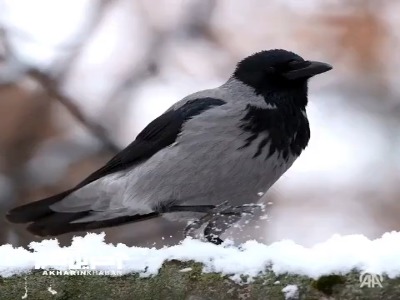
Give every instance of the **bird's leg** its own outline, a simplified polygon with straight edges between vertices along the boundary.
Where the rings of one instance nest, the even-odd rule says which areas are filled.
[[[224,242],[219,236],[222,234],[238,221],[245,215],[253,215],[255,211],[259,210],[264,211],[265,206],[258,204],[244,204],[246,205],[232,207],[228,207],[217,213],[208,223],[204,230],[204,235],[206,239],[210,242],[218,245]]]
[[[228,229],[235,223],[241,219],[242,215],[236,214],[219,214],[214,216],[208,223],[204,230],[204,236],[206,240],[212,243],[219,245],[219,244],[223,243],[223,241],[219,236],[225,232]]]
[[[228,205],[228,202],[225,202],[208,211],[206,215],[199,219],[189,224],[184,230],[185,236],[189,235],[194,231],[198,229],[202,226],[207,223],[207,225],[204,230],[204,235],[207,241],[211,242],[215,244],[220,244],[224,241],[218,237],[234,224],[241,219],[243,215],[247,215],[249,214],[253,215],[256,210],[260,210],[263,211],[265,207],[264,205],[256,204],[248,204],[240,206],[235,206],[233,207]]]
[[[234,215],[238,214],[242,216],[248,214],[253,215],[255,211],[259,210],[261,212],[265,211],[265,205],[263,204],[243,204],[245,205],[235,206],[229,206],[227,207],[223,210],[219,212],[219,213],[227,215]]]
[[[198,229],[205,224],[210,222],[212,219],[217,213],[226,209],[229,207],[228,202],[229,201],[226,201],[220,204],[221,205],[214,206],[210,209],[206,210],[207,214],[197,220],[195,220],[191,222],[185,227],[184,232],[184,236],[186,237],[191,235],[194,231]]]
[[[196,205],[192,206],[169,206],[166,210],[166,212],[191,212],[208,213],[210,210],[215,208],[217,206],[213,205]]]
[[[184,237],[186,237],[191,236],[193,232],[197,230],[206,223],[210,222],[212,218],[212,214],[206,214],[206,215],[199,219],[192,221],[185,227],[184,232]]]

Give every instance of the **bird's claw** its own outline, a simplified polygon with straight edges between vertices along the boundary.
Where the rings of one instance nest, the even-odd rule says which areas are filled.
[[[243,215],[253,215],[256,210],[264,211],[265,207],[260,204],[248,204],[240,206],[230,206],[227,201],[220,204],[211,210],[205,215],[201,218],[197,220],[193,221],[187,225],[184,231],[185,237],[192,236],[194,231],[198,230],[200,228],[205,224],[207,224],[204,230],[204,236],[206,240],[210,242],[218,245],[224,242],[219,236],[232,226],[235,223],[240,220]]]
[[[220,212],[220,214],[229,215],[241,215],[239,216],[248,215],[254,215],[255,211],[260,210],[258,211],[263,211],[265,210],[265,206],[262,204],[244,204],[246,205],[237,206],[233,206],[235,207],[230,206]]]

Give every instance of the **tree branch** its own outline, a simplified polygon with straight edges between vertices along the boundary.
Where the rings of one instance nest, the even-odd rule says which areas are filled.
[[[28,72],[36,81],[40,83],[45,92],[53,99],[61,103],[75,118],[77,120],[92,134],[101,141],[108,150],[113,153],[117,153],[120,149],[109,137],[105,129],[100,125],[86,117],[80,110],[77,105],[73,101],[63,94],[59,92],[60,88],[59,90],[57,83],[44,74],[35,70]]]
[[[377,299],[394,300],[400,299],[400,278],[392,279],[385,277],[378,283],[373,281],[361,287],[360,274],[356,272],[345,275],[336,275],[324,276],[316,280],[300,275],[289,274],[277,275],[270,271],[256,277],[253,282],[239,285],[228,278],[217,273],[202,273],[202,265],[198,263],[188,262],[171,261],[164,264],[158,275],[150,278],[142,278],[136,274],[113,277],[109,276],[55,275],[44,275],[43,271],[35,271],[31,274],[14,276],[7,278],[0,278],[0,299],[5,300],[21,299],[26,292],[26,299],[152,299],[175,300],[221,300],[244,299],[252,300],[261,299],[287,300],[308,299],[358,299],[373,300]],[[282,290],[289,285],[297,285],[297,291],[285,294]]]

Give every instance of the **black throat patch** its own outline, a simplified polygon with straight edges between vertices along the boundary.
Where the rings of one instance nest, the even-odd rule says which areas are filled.
[[[258,144],[255,152],[253,158],[263,155],[266,159],[277,151],[287,161],[289,158],[289,154],[295,156],[299,156],[302,151],[307,145],[310,138],[310,132],[308,120],[299,108],[288,103],[284,105],[280,105],[276,108],[261,108],[248,104],[246,107],[246,115],[242,118],[240,128],[250,134],[245,143],[240,149],[246,148],[254,143],[259,136],[265,136]]]

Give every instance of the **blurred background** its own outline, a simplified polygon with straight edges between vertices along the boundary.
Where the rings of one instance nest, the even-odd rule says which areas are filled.
[[[0,0],[0,244],[26,245],[40,239],[25,232],[23,226],[7,224],[2,216],[12,207],[48,196],[73,186],[104,163],[116,152],[131,142],[145,125],[179,99],[191,92],[220,85],[230,76],[237,61],[252,53],[263,49],[282,48],[294,51],[306,58],[331,63],[335,69],[311,81],[308,112],[312,135],[310,145],[294,165],[267,194],[263,200],[268,203],[269,219],[248,220],[226,234],[239,242],[252,238],[267,243],[288,238],[304,245],[310,245],[326,240],[334,234],[363,234],[370,238],[377,238],[387,231],[400,230],[400,158],[397,153],[400,146],[400,38],[398,29],[400,25],[400,2],[395,0],[303,0],[248,0],[244,1],[210,0]],[[161,219],[104,230],[108,242],[123,242],[129,245],[158,246],[177,243],[182,237],[182,224],[173,224]],[[59,238],[61,244],[70,244],[72,233]]]

